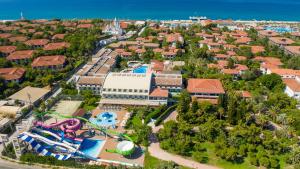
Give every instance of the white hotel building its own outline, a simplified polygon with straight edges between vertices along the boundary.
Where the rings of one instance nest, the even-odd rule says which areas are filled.
[[[169,93],[167,89],[163,89],[155,87],[151,73],[142,74],[128,73],[109,73],[106,78],[104,82],[101,95],[102,97],[100,101],[100,105],[103,106],[107,105],[126,106],[132,105],[139,106],[157,106],[168,103],[168,99]]]
[[[296,76],[298,77],[295,77],[295,79],[283,79],[283,81],[286,85],[285,92],[287,95],[300,101],[300,76]]]

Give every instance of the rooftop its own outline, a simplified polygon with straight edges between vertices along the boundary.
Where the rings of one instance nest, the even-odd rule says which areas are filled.
[[[25,69],[21,68],[0,68],[0,77],[4,78],[4,79],[9,81],[12,80],[17,80],[23,77],[23,76],[26,71]]]
[[[57,65],[61,65],[65,63],[66,61],[66,57],[62,55],[55,55],[53,56],[42,56],[35,59],[34,60],[31,65],[33,67],[50,66]]]
[[[16,100],[25,101],[23,102],[31,103],[29,102],[33,103],[42,98],[51,91],[48,89],[42,88],[38,88],[27,86],[9,97],[9,99]]]
[[[31,58],[33,56],[34,50],[24,50],[20,51],[16,51],[10,54],[6,59],[8,60],[12,60],[25,59]]]
[[[187,88],[188,92],[193,93],[211,93],[224,94],[225,92],[222,85],[221,81],[217,79],[189,79]]]

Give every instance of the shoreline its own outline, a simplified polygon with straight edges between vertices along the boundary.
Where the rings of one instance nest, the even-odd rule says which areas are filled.
[[[300,21],[289,21],[281,20],[283,21],[277,20],[254,20],[256,19],[250,20],[244,20],[240,19],[236,20],[232,19],[213,19],[207,18],[207,20],[209,20],[218,21],[218,20],[222,21],[230,20],[237,23],[268,23],[287,24],[300,24]],[[127,21],[142,21],[161,22],[170,22],[174,21],[181,22],[192,22],[192,20],[190,19],[127,19],[117,18],[118,20]],[[115,19],[113,18],[56,18],[48,19],[44,18],[40,18],[38,19],[24,19],[27,20],[50,20],[59,19],[63,21],[74,20],[78,20],[95,19],[109,20],[108,21]],[[20,21],[20,19],[0,19],[0,22],[4,23],[7,22],[13,22]]]

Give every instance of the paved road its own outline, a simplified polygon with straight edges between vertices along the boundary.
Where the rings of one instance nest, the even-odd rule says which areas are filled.
[[[11,162],[1,159],[0,160],[0,168],[3,169],[46,169],[38,166],[36,166],[22,165],[17,163]]]

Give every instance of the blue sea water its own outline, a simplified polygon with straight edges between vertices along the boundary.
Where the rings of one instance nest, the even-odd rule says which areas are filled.
[[[189,16],[206,16],[213,19],[245,19],[250,20],[254,19],[261,20],[287,20],[300,21],[300,0],[0,0],[0,19],[20,19],[20,12],[23,12],[24,16],[29,19],[47,19],[60,18],[64,19],[83,18],[113,18],[115,17],[123,19],[188,19]]]

